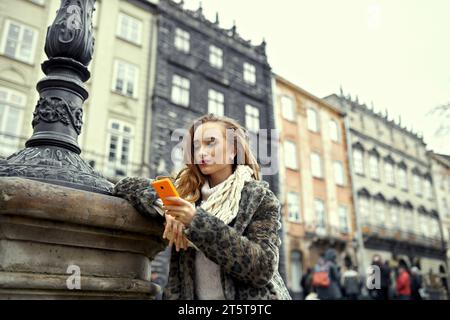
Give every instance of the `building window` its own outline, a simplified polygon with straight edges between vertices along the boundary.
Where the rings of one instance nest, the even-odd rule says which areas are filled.
[[[428,223],[428,219],[426,215],[420,214],[419,219],[420,219],[421,229],[421,235],[425,237],[428,237],[429,235]]]
[[[399,229],[404,232],[407,232],[408,228],[407,216],[406,217],[405,211],[403,206],[399,206],[398,209],[398,215],[401,222],[400,221]]]
[[[335,182],[336,184],[342,186],[345,184],[345,180],[344,171],[343,165],[341,161],[334,161],[333,163]]]
[[[378,156],[374,154],[370,154],[369,160],[370,172],[370,177],[375,180],[379,180],[380,176],[379,167],[379,160]]]
[[[403,208],[403,213],[404,219],[403,219],[405,227],[405,231],[409,233],[415,233],[415,229],[414,216],[413,210],[410,208]]]
[[[176,28],[175,35],[175,48],[180,51],[187,53],[189,53],[190,49],[190,34],[187,32],[179,28]]]
[[[338,123],[334,120],[330,120],[329,123],[329,125],[330,139],[334,142],[338,143],[340,139],[339,128],[339,127]]]
[[[308,108],[307,111],[307,121],[308,129],[311,131],[315,132],[319,132],[319,127],[318,116],[317,111],[311,108]]]
[[[363,151],[359,149],[354,149],[353,152],[353,164],[355,172],[356,173],[362,175],[364,175],[364,168]]]
[[[446,198],[442,198],[443,210],[443,215],[446,216],[450,216],[450,213],[448,205]]]
[[[254,85],[256,82],[256,70],[255,66],[246,62],[245,62],[243,66],[244,70],[244,81],[250,84]]]
[[[414,173],[413,176],[413,182],[415,194],[418,196],[421,196],[422,188],[421,181],[421,177],[416,173]]]
[[[223,50],[213,45],[210,45],[209,48],[209,61],[210,65],[218,69],[222,69],[223,65]]]
[[[186,107],[189,106],[190,94],[190,81],[187,79],[175,74],[172,78],[171,101],[176,104]]]
[[[137,97],[137,86],[139,74],[139,70],[137,66],[128,63],[120,60],[115,60],[114,74],[113,91],[123,95],[135,98]]]
[[[0,86],[0,155],[7,157],[18,151],[20,142],[20,131],[22,124],[22,120],[24,109],[26,105],[26,97],[21,93]]]
[[[32,64],[34,61],[35,51],[38,34],[36,30],[20,23],[11,21],[12,20],[6,20],[5,27],[2,40],[3,39],[1,47],[1,53],[8,57],[28,63]]]
[[[339,229],[341,233],[347,234],[349,233],[348,220],[348,216],[347,207],[343,206],[339,206],[338,208],[339,222]]]
[[[250,105],[246,105],[245,110],[246,114],[245,116],[245,120],[246,126],[249,131],[257,133],[259,131],[260,127],[259,113],[259,109]]]
[[[431,237],[436,238],[434,239],[440,238],[440,234],[439,223],[438,219],[434,218],[431,218],[430,221],[430,225],[431,225],[430,229]]]
[[[419,220],[420,216],[420,215],[417,211],[413,211],[414,221],[414,232],[416,235],[420,235],[421,234],[420,225],[421,221]]]
[[[432,184],[430,179],[426,178],[424,179],[425,197],[428,199],[433,199],[432,188]]]
[[[136,44],[141,44],[142,41],[141,37],[142,31],[142,22],[135,18],[123,13],[119,13],[119,21],[117,29],[117,34],[119,37]]]
[[[173,168],[172,173],[176,174],[183,169],[185,165],[184,163],[184,159],[183,148],[180,146],[178,145],[174,147],[171,154],[172,164],[173,162]]]
[[[368,198],[364,196],[360,196],[359,198],[358,196],[358,203],[359,215],[361,218],[361,222],[366,224],[370,223],[370,205],[369,200]]]
[[[301,220],[300,211],[299,200],[300,202],[299,195],[299,194],[295,192],[289,192],[287,195],[288,215],[288,220],[294,222],[300,222]]]
[[[392,164],[393,163],[388,161],[386,162],[385,163],[385,172],[386,182],[390,185],[394,186],[395,185],[394,170],[394,165]]]
[[[375,216],[377,223],[377,225],[382,226],[384,226],[385,218],[386,220],[385,211],[385,207],[384,202],[380,200],[376,200],[375,203]]]
[[[282,95],[280,99],[281,101],[282,116],[287,120],[291,121],[295,121],[296,119],[296,113],[294,101],[291,97],[284,95]]]
[[[323,201],[318,199],[315,199],[314,203],[315,207],[316,221],[316,227],[321,229],[325,229],[326,227],[326,217],[325,206]]]
[[[407,190],[408,183],[407,178],[407,173],[406,168],[401,167],[399,168],[398,169],[398,179],[400,186],[403,190]]]
[[[285,141],[284,144],[284,156],[285,166],[290,169],[296,170],[298,169],[297,156],[297,148],[295,142],[289,141]]]
[[[311,153],[310,157],[311,165],[311,169],[313,177],[317,178],[321,178],[323,177],[322,166],[322,162],[320,154],[316,153]]]
[[[394,229],[401,229],[400,224],[398,210],[399,212],[399,207],[394,205],[391,205],[389,209],[390,211],[391,223]]]
[[[225,115],[224,114],[224,95],[221,93],[212,89],[211,88],[208,92],[208,113],[212,113],[221,116]]]
[[[107,175],[112,176],[126,176],[128,173],[131,155],[131,151],[133,135],[133,130],[131,126],[123,123],[117,120],[112,120],[110,123],[108,138],[108,160]]]

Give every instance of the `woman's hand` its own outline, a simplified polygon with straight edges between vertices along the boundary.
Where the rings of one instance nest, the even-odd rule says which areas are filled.
[[[186,238],[183,233],[184,225],[180,222],[175,220],[175,218],[169,215],[165,215],[166,222],[164,231],[163,235],[163,239],[169,239],[169,246],[175,243],[177,253],[181,249],[187,250],[188,246],[188,242]]]
[[[167,215],[174,217],[176,221],[180,222],[186,227],[188,227],[193,219],[196,212],[196,208],[189,202],[181,198],[175,197],[167,197],[166,199],[175,204],[172,205],[164,206],[163,207]]]

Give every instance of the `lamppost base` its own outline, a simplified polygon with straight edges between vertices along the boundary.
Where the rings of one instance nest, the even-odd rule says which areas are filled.
[[[105,194],[111,194],[113,188],[113,184],[104,178],[100,173],[95,170],[76,153],[69,150],[54,146],[41,146],[37,147],[28,147],[12,155],[5,160],[0,160],[0,177],[16,176],[49,183],[73,188],[88,191]]]

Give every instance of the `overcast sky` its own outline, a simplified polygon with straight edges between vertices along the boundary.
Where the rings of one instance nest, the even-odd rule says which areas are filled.
[[[219,12],[220,26],[228,28],[236,21],[238,34],[258,45],[265,38],[267,42],[267,52],[273,71],[319,97],[338,92],[341,84],[345,94],[358,95],[359,101],[368,104],[373,101],[376,110],[388,110],[389,114],[396,119],[401,115],[402,123],[423,134],[428,147],[437,152],[450,154],[450,136],[438,138],[434,136],[438,116],[425,116],[432,107],[450,102],[450,0],[238,0],[202,0],[204,13],[210,20],[214,20],[215,12]],[[199,0],[185,0],[185,8],[198,9]]]

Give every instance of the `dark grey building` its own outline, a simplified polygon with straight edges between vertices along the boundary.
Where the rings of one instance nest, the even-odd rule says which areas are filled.
[[[173,162],[171,158],[172,151],[176,155],[176,146],[179,141],[170,141],[174,130],[187,127],[192,120],[209,112],[230,117],[236,120],[247,128],[253,137],[258,137],[268,148],[264,155],[258,155],[258,161],[262,166],[278,168],[276,142],[271,151],[270,133],[266,139],[257,133],[258,129],[274,129],[274,119],[272,97],[271,68],[267,60],[264,41],[259,45],[253,45],[239,36],[235,26],[230,29],[219,28],[218,16],[214,22],[205,19],[201,7],[194,11],[184,9],[183,4],[169,0],[160,0],[159,7],[156,65],[156,76],[152,98],[151,145],[151,176],[170,174],[179,170],[181,166],[181,160]],[[268,182],[273,192],[278,195],[278,173],[262,176]],[[155,261],[155,265],[160,266],[165,264],[161,261]],[[280,266],[280,271],[284,276],[284,266]]]
[[[244,40],[237,33],[235,27],[230,30],[221,29],[216,22],[208,21],[202,13],[202,9],[195,11],[183,9],[181,4],[168,0],[162,0],[159,5],[160,13],[158,20],[158,38],[155,85],[152,100],[152,139],[151,162],[152,176],[163,173],[171,173],[178,165],[173,163],[170,156],[173,148],[178,142],[170,139],[172,132],[179,128],[185,128],[193,119],[208,113],[222,114],[237,120],[251,132],[260,129],[274,129],[271,82],[271,71],[265,51],[265,43],[255,46]],[[268,175],[263,178],[269,183],[272,190],[278,194],[277,175]],[[258,157],[259,162],[265,162],[270,155],[266,157]]]

